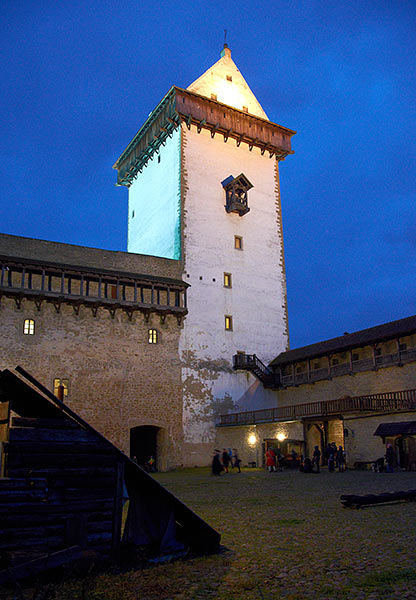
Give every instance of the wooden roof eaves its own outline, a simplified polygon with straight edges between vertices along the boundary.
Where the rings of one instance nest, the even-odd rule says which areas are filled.
[[[272,126],[284,131],[286,133],[291,135],[296,135],[297,131],[288,128],[277,124],[267,119],[252,114],[230,106],[219,101],[197,93],[186,89],[181,88],[177,86],[174,86],[170,89],[173,89],[190,96],[195,97],[205,102],[222,108],[240,115],[246,118],[249,118],[267,126]]]
[[[364,346],[391,340],[405,335],[409,335],[416,332],[416,315],[402,319],[362,330],[306,346],[287,351],[280,354],[268,364],[271,366],[281,366],[297,362],[301,362],[308,359],[321,357],[329,354],[356,349]]]
[[[151,113],[142,126],[128,145],[113,165],[113,169],[118,169],[123,161],[125,160],[155,120],[161,111],[170,99],[174,96],[175,92],[175,88],[173,85],[167,93]]]
[[[182,280],[178,279],[141,274],[119,270],[115,271],[107,269],[98,269],[93,267],[73,265],[48,261],[38,261],[31,259],[19,257],[0,255],[0,262],[11,262],[25,266],[32,266],[36,268],[55,268],[67,272],[73,272],[78,274],[89,273],[99,276],[107,276],[116,279],[130,279],[138,282],[141,281],[144,283],[148,282],[157,283],[162,283],[183,288],[187,288],[191,285]]]
[[[151,113],[137,133],[113,165],[113,168],[117,170],[125,160],[147,132],[168,102],[175,96],[177,92],[193,97],[210,105],[211,104],[240,115],[246,119],[248,118],[269,127],[271,126],[280,130],[291,136],[296,134],[297,132],[268,120],[251,114],[230,106],[197,93],[173,85],[167,93]],[[180,115],[179,111],[174,110]],[[291,150],[290,154],[295,153]],[[182,115],[186,117],[189,115]]]

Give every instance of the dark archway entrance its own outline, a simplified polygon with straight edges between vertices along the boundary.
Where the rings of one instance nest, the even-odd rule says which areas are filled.
[[[131,429],[130,432],[130,457],[132,458],[136,457],[137,463],[144,468],[144,466],[148,464],[150,457],[153,456],[156,466],[158,461],[157,450],[157,437],[159,428],[155,426],[139,426]]]

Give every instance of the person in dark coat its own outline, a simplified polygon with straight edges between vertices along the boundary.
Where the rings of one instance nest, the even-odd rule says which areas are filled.
[[[233,449],[234,467],[238,468],[238,473],[241,473],[241,467],[240,469],[241,460],[238,455],[236,448]]]
[[[385,459],[386,458],[387,467],[386,471],[389,473],[393,473],[394,471],[394,451],[391,443],[387,444]]]
[[[230,458],[227,450],[224,447],[222,455],[222,462],[225,472],[228,473],[228,467],[230,460]]]
[[[345,471],[345,457],[344,452],[342,446],[339,446],[336,456],[336,461],[338,468],[339,472],[341,472]]]
[[[218,476],[220,475],[223,469],[223,467],[220,460],[220,452],[219,450],[215,450],[212,462],[212,474]]]
[[[328,454],[329,452],[328,459],[328,471],[330,472],[334,472],[335,462],[336,448],[336,446],[334,450],[334,446],[335,445],[331,444],[328,447]]]
[[[320,465],[321,453],[318,446],[315,446],[315,448],[313,454],[313,463],[315,464],[316,468],[316,472],[319,473],[320,471]]]

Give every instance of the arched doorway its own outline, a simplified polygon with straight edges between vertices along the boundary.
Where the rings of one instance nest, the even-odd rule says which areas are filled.
[[[130,429],[130,458],[136,458],[138,464],[144,468],[148,463],[151,456],[154,458],[156,467],[158,467],[158,445],[157,441],[159,428],[155,426],[138,426]]]

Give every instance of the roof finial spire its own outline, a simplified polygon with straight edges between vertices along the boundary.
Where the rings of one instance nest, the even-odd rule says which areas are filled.
[[[226,56],[231,57],[231,52],[226,41],[227,37],[227,29],[224,29],[224,42],[223,49],[220,54],[221,58],[222,57]]]

